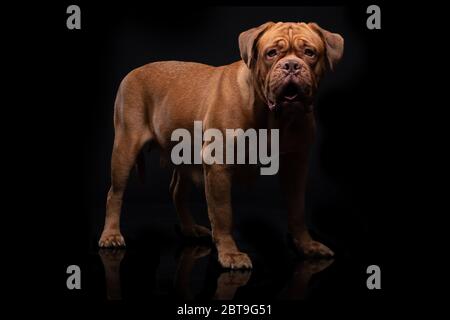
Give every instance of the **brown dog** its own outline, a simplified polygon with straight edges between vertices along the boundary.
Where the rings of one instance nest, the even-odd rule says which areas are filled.
[[[112,185],[108,193],[105,226],[99,242],[100,247],[114,247],[126,245],[119,227],[122,198],[130,170],[136,162],[143,145],[149,142],[160,149],[162,155],[169,155],[175,143],[171,139],[171,133],[178,128],[187,128],[192,134],[195,120],[203,120],[203,129],[217,128],[223,131],[227,128],[280,128],[280,175],[283,192],[287,200],[289,229],[297,249],[307,256],[332,256],[333,252],[324,245],[312,239],[305,225],[304,206],[308,150],[313,141],[315,125],[312,109],[312,103],[319,81],[327,67],[332,68],[343,55],[343,39],[340,35],[326,31],[314,23],[277,23],[269,22],[242,33],[239,37],[239,46],[242,60],[226,66],[216,67],[195,63],[170,61],[152,63],[134,70],[125,77],[119,88],[115,104],[115,138],[112,156]],[[243,165],[214,164],[210,165],[175,166],[170,188],[183,233],[188,236],[202,236],[211,234],[207,228],[195,224],[188,210],[187,192],[191,182],[204,184],[213,239],[217,248],[219,263],[226,268],[251,268],[252,264],[248,255],[239,251],[232,236],[231,184]]]

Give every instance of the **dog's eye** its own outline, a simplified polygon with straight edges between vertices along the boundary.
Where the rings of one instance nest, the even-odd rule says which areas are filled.
[[[306,48],[304,52],[304,54],[310,57],[316,56],[315,55],[315,53],[312,49]]]
[[[272,49],[270,50],[265,54],[269,57],[273,57],[277,55],[277,51],[276,49]]]

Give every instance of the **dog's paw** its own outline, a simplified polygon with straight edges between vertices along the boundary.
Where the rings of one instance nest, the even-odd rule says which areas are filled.
[[[195,224],[194,225],[186,227],[183,226],[179,228],[181,233],[184,237],[193,238],[211,237],[211,232],[208,228]]]
[[[119,231],[115,231],[117,232],[103,232],[100,239],[98,243],[99,247],[104,248],[108,248],[125,247],[125,241],[123,237]]]
[[[308,240],[310,241],[303,242],[297,245],[296,245],[299,250],[305,257],[310,258],[330,258],[334,256],[334,252],[322,243],[312,240]]]
[[[252,268],[252,264],[251,260],[247,254],[241,252],[235,251],[237,252],[219,252],[218,258],[219,262],[223,268],[232,269],[250,269]]]

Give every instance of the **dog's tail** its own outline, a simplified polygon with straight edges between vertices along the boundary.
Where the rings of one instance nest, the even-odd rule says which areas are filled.
[[[139,180],[143,185],[145,182],[146,169],[145,166],[145,155],[143,151],[140,151],[138,155],[136,161],[135,166],[136,164],[136,168],[138,175]]]

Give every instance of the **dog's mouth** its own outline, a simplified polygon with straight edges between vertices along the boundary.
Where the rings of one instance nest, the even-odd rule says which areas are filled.
[[[283,90],[281,92],[280,97],[279,95],[281,101],[288,102],[300,101],[301,95],[301,91],[300,87],[295,84],[291,82],[292,83],[287,84]]]
[[[270,110],[272,111],[281,107],[299,106],[305,104],[307,99],[307,96],[301,86],[297,83],[293,82],[289,82],[279,90],[279,92],[274,94],[275,98],[273,100],[268,98],[268,105]]]

